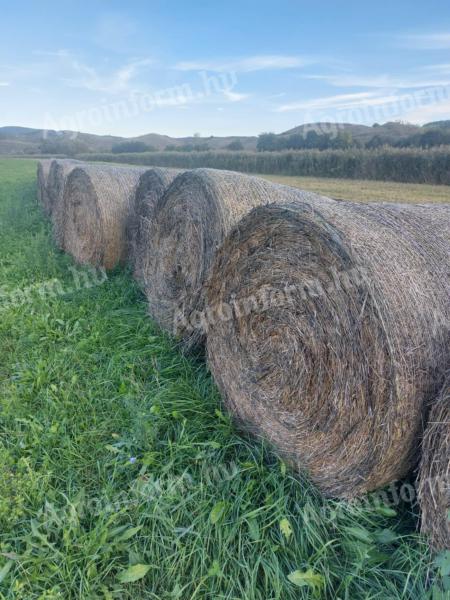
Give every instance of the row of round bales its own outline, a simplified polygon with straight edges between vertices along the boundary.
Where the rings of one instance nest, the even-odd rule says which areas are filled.
[[[38,168],[38,197],[45,211],[52,219],[56,244],[80,263],[113,268],[128,261],[147,295],[150,314],[162,328],[177,336],[187,350],[206,343],[208,363],[226,406],[242,429],[269,440],[295,469],[306,470],[325,496],[352,499],[406,477],[419,463],[418,494],[423,513],[422,526],[434,548],[450,548],[450,403],[448,375],[450,363],[450,204],[422,205],[339,201],[258,178],[232,172],[204,169],[186,171],[91,164],[68,160],[40,161]]]

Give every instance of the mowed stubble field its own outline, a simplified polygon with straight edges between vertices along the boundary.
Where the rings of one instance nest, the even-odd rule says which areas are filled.
[[[435,560],[416,531],[418,510],[412,504],[391,502],[393,495],[354,504],[323,499],[305,477],[292,474],[268,447],[240,435],[222,409],[218,394],[201,356],[184,357],[173,340],[159,332],[147,315],[144,297],[125,268],[104,276],[76,266],[53,246],[50,227],[36,203],[35,161],[0,160],[0,461],[0,599],[192,599],[267,600],[312,599],[379,600],[444,598],[439,577],[433,586],[431,577],[442,569],[442,559]]]
[[[378,181],[324,178],[286,176],[272,175],[258,175],[263,178],[279,183],[312,191],[334,198],[354,201],[381,202],[436,203],[450,203],[450,186],[438,185],[398,183],[387,181]]]

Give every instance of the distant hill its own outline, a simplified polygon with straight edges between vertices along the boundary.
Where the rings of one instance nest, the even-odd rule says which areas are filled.
[[[450,120],[443,120],[441,121],[437,121],[428,123],[423,126],[425,128],[441,128],[445,129],[450,128]]]
[[[85,133],[81,132],[45,130],[12,126],[0,127],[0,154],[39,154],[44,153],[57,154],[89,152],[111,152],[114,146],[121,143],[133,141],[143,142],[152,149],[163,150],[168,147],[181,149],[188,146],[207,148],[212,150],[225,149],[233,142],[237,142],[246,150],[256,150],[257,137],[236,136],[222,137],[194,137],[174,138],[169,136],[153,133],[131,138],[115,136],[105,136]]]
[[[37,154],[49,152],[53,154],[64,153],[66,149],[73,148],[74,152],[88,152],[92,151],[105,152],[110,152],[113,145],[122,140],[122,138],[113,136],[100,136],[92,134],[74,132],[70,131],[59,131],[6,126],[0,128],[0,154],[7,154],[20,153],[20,147],[25,154]]]
[[[81,132],[45,130],[14,126],[0,127],[0,155],[11,154],[33,155],[40,154],[63,154],[72,155],[80,153],[105,153],[114,152],[114,147],[125,143],[138,142],[147,146],[149,150],[244,150],[255,151],[260,137],[253,136],[201,137],[197,136],[177,138],[155,133],[151,133],[131,138],[90,134]],[[423,126],[397,122],[390,122],[370,126],[347,123],[320,123],[304,124],[278,134],[263,134],[276,141],[272,148],[289,148],[290,139],[311,136],[311,131],[317,134],[309,147],[322,147],[314,142],[315,138],[328,135],[332,137],[338,134],[344,137],[346,141],[361,146],[375,147],[381,145],[408,145],[410,141],[415,145],[420,145],[423,138],[428,146],[450,142],[446,141],[450,133],[450,120],[427,123]]]
[[[168,146],[180,147],[192,145],[197,146],[207,145],[210,150],[217,150],[226,149],[228,145],[236,141],[240,142],[245,150],[256,150],[257,137],[243,136],[215,137],[217,136],[201,137],[192,137],[174,138],[163,135],[151,133],[133,139],[143,142],[159,150],[163,150]]]

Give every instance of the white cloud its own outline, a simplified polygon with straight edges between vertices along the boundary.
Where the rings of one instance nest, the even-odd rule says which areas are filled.
[[[297,68],[303,67],[311,63],[312,60],[296,56],[274,55],[259,55],[236,59],[221,61],[192,61],[180,62],[175,65],[175,69],[183,71],[198,71],[203,70],[220,71],[251,72],[265,70],[275,70]]]
[[[304,75],[305,78],[323,81],[335,87],[363,87],[379,89],[395,88],[400,89],[410,89],[450,84],[450,65],[430,65],[429,67],[424,67],[417,69],[413,75],[408,75],[401,77],[397,77],[385,74],[384,75],[364,76],[348,74],[310,75]],[[425,77],[419,73],[419,71],[430,74]],[[443,68],[447,66],[447,70]]]
[[[286,93],[284,92],[279,92],[281,93],[277,93],[267,96],[267,99],[272,99],[284,97],[286,96]]]
[[[447,119],[450,111],[450,87],[429,87],[421,89],[398,93],[388,90],[375,90],[349,94],[343,94],[316,98],[282,105],[275,108],[276,112],[298,111],[302,113],[301,118],[303,122],[347,122],[371,124],[375,122],[385,122],[399,119],[419,123],[423,123],[435,120]]]
[[[231,102],[238,102],[243,100],[249,97],[249,94],[235,92],[228,90],[224,90],[223,93],[225,97],[226,98]]]
[[[67,49],[60,49],[55,51],[34,51],[34,54],[45,58],[46,62],[39,63],[31,67],[32,73],[51,75],[53,79],[58,79],[70,87],[79,88],[109,94],[128,93],[135,90],[135,86],[131,85],[134,79],[147,67],[155,63],[153,59],[147,58],[130,60],[117,68],[112,70],[102,72],[98,69],[84,62],[77,56]]]
[[[0,80],[0,87],[7,87],[11,84],[8,82],[1,82]]]
[[[450,49],[450,32],[444,32],[437,32],[426,34],[402,34],[397,36],[397,40],[400,45],[409,48],[423,50]]]
[[[375,76],[361,76],[353,74],[346,74],[335,73],[327,75],[305,75],[305,78],[324,81],[336,87],[373,87],[377,88],[382,87],[384,88],[389,86],[392,80],[390,76],[385,75]]]
[[[450,100],[449,100],[438,103],[420,107],[406,113],[401,117],[409,121],[421,124],[438,120],[448,120],[450,113]]]
[[[72,57],[68,59],[69,65],[73,70],[75,76],[62,78],[66,83],[71,86],[104,93],[115,94],[131,91],[130,84],[143,68],[147,67],[154,62],[150,59],[134,60],[124,65],[111,73],[107,75],[100,75],[96,69],[87,65]]]
[[[283,112],[305,110],[314,110],[337,109],[339,110],[344,109],[354,108],[362,106],[371,106],[389,103],[398,101],[402,98],[397,95],[379,95],[374,92],[360,92],[362,93],[344,94],[317,98],[310,100],[290,103],[279,106],[276,110],[278,112]]]
[[[421,67],[420,70],[422,71],[435,73],[447,75],[450,75],[450,63],[439,63],[437,64],[429,65]]]

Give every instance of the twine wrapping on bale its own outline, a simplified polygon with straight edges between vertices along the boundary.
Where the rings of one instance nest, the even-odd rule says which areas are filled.
[[[146,263],[144,284],[151,314],[161,327],[182,338],[185,348],[191,348],[204,340],[204,331],[191,325],[204,308],[204,287],[215,252],[233,225],[253,207],[273,201],[287,201],[299,196],[306,200],[316,198],[314,194],[275,184],[262,179],[232,172],[209,169],[198,169],[183,173],[176,178],[155,207],[152,232],[148,237],[148,244],[144,249],[146,256],[141,259]]]
[[[148,170],[141,175],[134,199],[134,205],[129,214],[127,225],[126,234],[128,245],[128,257],[136,279],[142,281],[147,278],[147,250],[151,237],[151,228],[156,204],[177,175],[181,174],[182,170],[155,167]]]
[[[49,173],[52,161],[51,159],[43,159],[38,162],[37,167],[37,196],[38,202],[42,207],[45,213],[49,215],[49,210],[50,202],[47,189]]]
[[[74,168],[67,177],[64,190],[61,225],[63,247],[65,251],[72,255],[77,262],[111,269],[126,259],[127,246],[126,241],[126,225],[140,175],[147,169],[104,165],[85,164]]]
[[[55,220],[55,216],[62,204],[65,182],[68,175],[75,167],[84,163],[73,159],[56,159],[51,161],[51,163],[48,176],[47,187],[49,203],[48,213],[52,218],[55,238],[58,244],[59,242],[58,235],[59,233],[58,224]]]
[[[421,206],[386,204],[327,203],[318,198],[313,207],[300,203],[256,208],[234,228],[217,254],[208,287],[208,355],[210,367],[227,406],[245,428],[270,440],[295,467],[306,470],[326,496],[351,498],[380,487],[404,476],[415,462],[426,402],[435,396],[437,386],[442,384],[443,371],[449,360],[449,308],[450,205]]]
[[[422,457],[419,473],[418,486],[419,503],[422,511],[421,522],[421,530],[429,537],[430,545],[436,550],[450,550],[450,379],[448,379],[442,391],[438,400],[432,408],[422,444]]]

